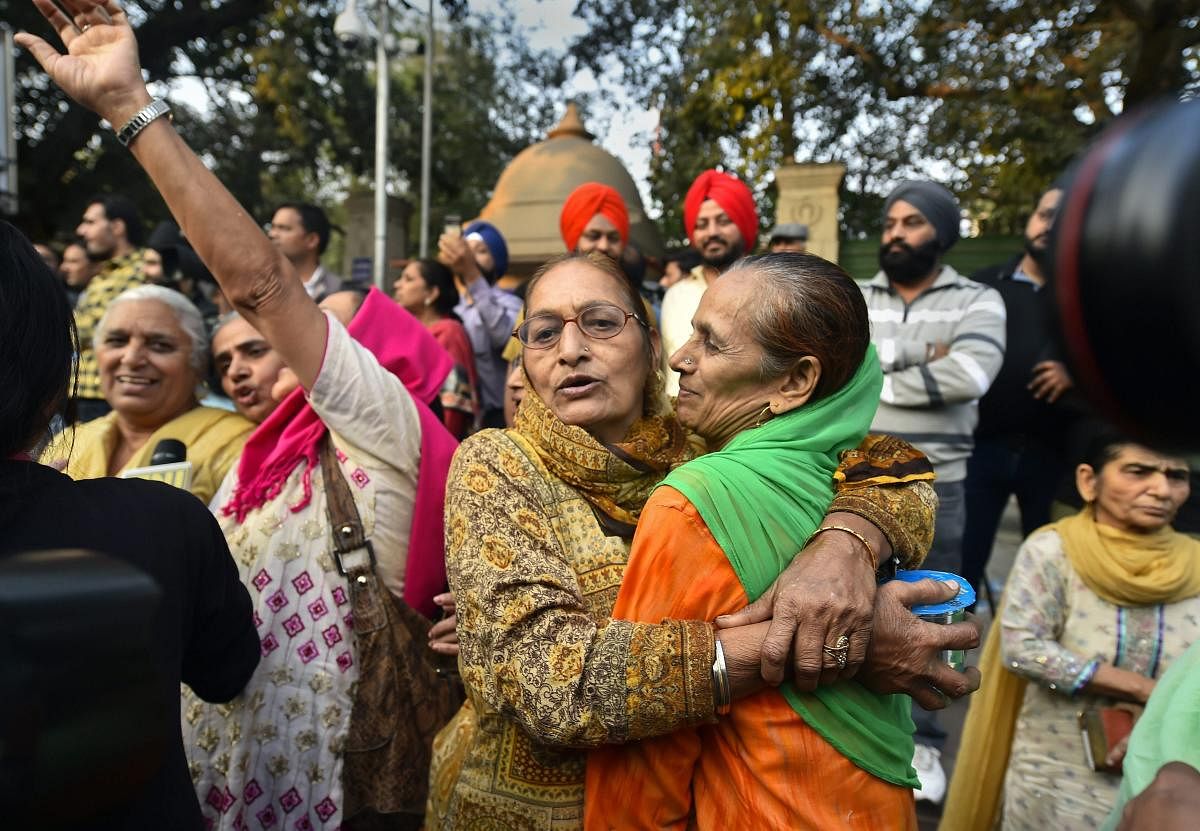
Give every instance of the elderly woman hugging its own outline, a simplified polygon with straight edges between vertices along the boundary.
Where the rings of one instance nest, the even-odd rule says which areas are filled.
[[[844,273],[816,258],[764,260],[716,283],[744,293],[739,315],[696,319],[704,337],[675,356],[687,390],[678,418],[663,393],[658,334],[641,316],[641,301],[608,256],[573,254],[548,263],[528,285],[526,318],[515,333],[523,346],[524,396],[512,430],[485,430],[464,442],[452,467],[447,490],[447,572],[457,598],[460,667],[470,700],[435,742],[428,827],[582,828],[584,821],[585,748],[625,743],[717,723],[737,732],[757,716],[783,721],[795,737],[761,760],[770,798],[790,804],[797,796],[776,792],[785,774],[818,769],[843,753],[852,758],[829,768],[864,817],[902,827],[912,819],[908,705],[839,680],[855,673],[885,693],[938,687],[953,697],[967,693],[977,680],[935,665],[933,642],[939,638],[977,640],[975,627],[925,624],[894,608],[893,589],[875,590],[879,558],[916,562],[927,548],[932,516],[928,464],[901,441],[863,438],[878,397],[861,296]],[[723,448],[740,431],[762,432],[769,449],[747,457],[782,490],[754,487],[735,507],[762,528],[747,529],[721,571],[710,534],[704,549],[700,514],[658,484],[706,448]],[[763,298],[765,274],[790,273],[798,291],[819,265],[837,274],[816,285],[842,282],[850,321],[834,326],[807,307],[823,304],[803,293],[818,351],[768,362],[744,315]],[[660,603],[649,616],[612,609],[628,578],[627,560],[641,538],[679,553],[678,572],[656,564],[650,576],[638,565],[631,597],[655,595]],[[718,718],[730,701],[759,693],[795,643],[796,692],[761,692],[784,708],[740,702],[732,719]],[[731,565],[744,543],[765,546],[744,591]],[[738,615],[736,626],[716,630],[713,616],[736,611],[761,594],[766,614]],[[637,789],[601,796],[614,810],[630,796],[664,797],[664,792]],[[916,670],[892,647],[913,642]],[[785,644],[773,663],[763,645],[775,636]],[[823,517],[838,530],[807,542]],[[828,783],[815,777],[798,792],[812,796]],[[677,498],[645,519],[659,495]],[[802,695],[820,685],[844,693]],[[944,588],[931,583],[922,590],[944,599]],[[754,821],[777,818],[755,806]],[[801,435],[776,436],[792,424]],[[679,784],[689,791],[690,767]],[[809,715],[791,708],[794,697]]]
[[[774,254],[740,261],[707,290],[695,315],[692,337],[672,356],[671,365],[680,373],[679,422],[704,438],[710,452],[675,469],[658,485],[644,508],[613,615],[622,620],[653,622],[669,617],[709,620],[738,610],[767,590],[823,521],[834,495],[829,485],[841,453],[857,446],[865,437],[879,399],[882,376],[870,343],[866,309],[856,284],[839,267],[809,254]],[[804,692],[789,683],[742,699],[715,723],[677,731],[667,736],[593,752],[587,763],[586,828],[877,828],[914,828],[911,721],[907,696],[877,694],[851,679]]]

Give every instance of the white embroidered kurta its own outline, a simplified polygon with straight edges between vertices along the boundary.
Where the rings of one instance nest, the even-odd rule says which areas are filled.
[[[217,829],[336,829],[342,818],[341,749],[349,724],[353,687],[357,674],[347,581],[335,568],[322,472],[313,471],[311,502],[295,514],[291,510],[303,497],[303,464],[291,474],[278,497],[249,514],[242,525],[218,512],[234,491],[236,466],[212,502],[253,602],[262,651],[261,663],[244,692],[228,705],[208,705],[183,688],[184,743],[207,827]],[[324,365],[309,395],[310,404],[331,431],[344,474],[376,554],[380,574],[391,591],[401,594],[419,461],[420,429],[416,407],[403,385],[331,317]]]
[[[1167,605],[1119,607],[1097,596],[1072,569],[1057,532],[1044,529],[1030,536],[1022,546],[1009,576],[1002,622],[1002,648],[1006,667],[1029,679],[1012,746],[1006,778],[1002,826],[1005,831],[1090,831],[1101,826],[1113,806],[1121,777],[1087,768],[1076,713],[1088,707],[1113,705],[1116,700],[1080,691],[1093,676],[1098,661],[1157,679],[1200,635],[1200,596]]]

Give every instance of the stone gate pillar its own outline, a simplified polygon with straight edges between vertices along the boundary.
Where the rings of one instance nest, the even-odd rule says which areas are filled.
[[[776,171],[778,194],[775,223],[803,223],[809,227],[808,251],[837,263],[839,254],[838,190],[846,169],[842,163],[816,163],[812,164],[785,164]]]
[[[348,279],[365,278],[365,283],[370,283],[374,246],[374,197],[371,189],[349,195],[345,202],[346,220],[344,253],[341,265],[341,276]],[[387,200],[387,243],[386,247],[388,262],[385,268],[385,290],[389,291],[398,273],[398,264],[406,256],[408,237],[407,231],[413,208],[408,201],[399,197],[389,196]]]

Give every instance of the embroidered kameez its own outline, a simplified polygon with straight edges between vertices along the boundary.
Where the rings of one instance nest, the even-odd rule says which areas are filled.
[[[1030,680],[1018,718],[1004,787],[1003,828],[1015,831],[1085,831],[1101,827],[1114,803],[1121,777],[1088,769],[1076,716],[1082,708],[1114,705],[1115,699],[1080,693],[1102,661],[1155,679],[1200,636],[1200,595],[1171,604],[1120,607],[1101,598],[1087,586],[1071,566],[1058,533],[1046,528],[1026,539],[1009,576],[1001,627],[1004,667]]]
[[[342,817],[341,748],[349,725],[353,686],[357,676],[349,596],[345,577],[338,573],[332,553],[323,471],[318,468],[311,474],[311,499],[297,512],[292,508],[303,500],[303,464],[288,477],[280,493],[238,523],[230,516],[219,517],[244,583],[250,590],[263,655],[259,668],[243,693],[228,705],[208,705],[184,690],[183,715],[184,741],[203,814],[211,829],[336,829]],[[402,594],[422,435],[416,406],[400,381],[331,317],[325,359],[307,400],[329,429],[345,479],[350,485],[366,534],[373,542],[380,577],[394,594]],[[236,488],[236,469],[226,480],[213,504],[224,505]]]

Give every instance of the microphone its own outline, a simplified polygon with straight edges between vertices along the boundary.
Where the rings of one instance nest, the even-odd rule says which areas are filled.
[[[128,469],[118,474],[122,478],[139,478],[162,481],[185,490],[190,489],[193,472],[193,464],[187,461],[187,449],[184,443],[176,439],[163,439],[156,444],[150,459],[150,464],[144,467]]]
[[[177,463],[186,461],[186,444],[176,439],[163,439],[156,444],[149,463],[153,466]]]

